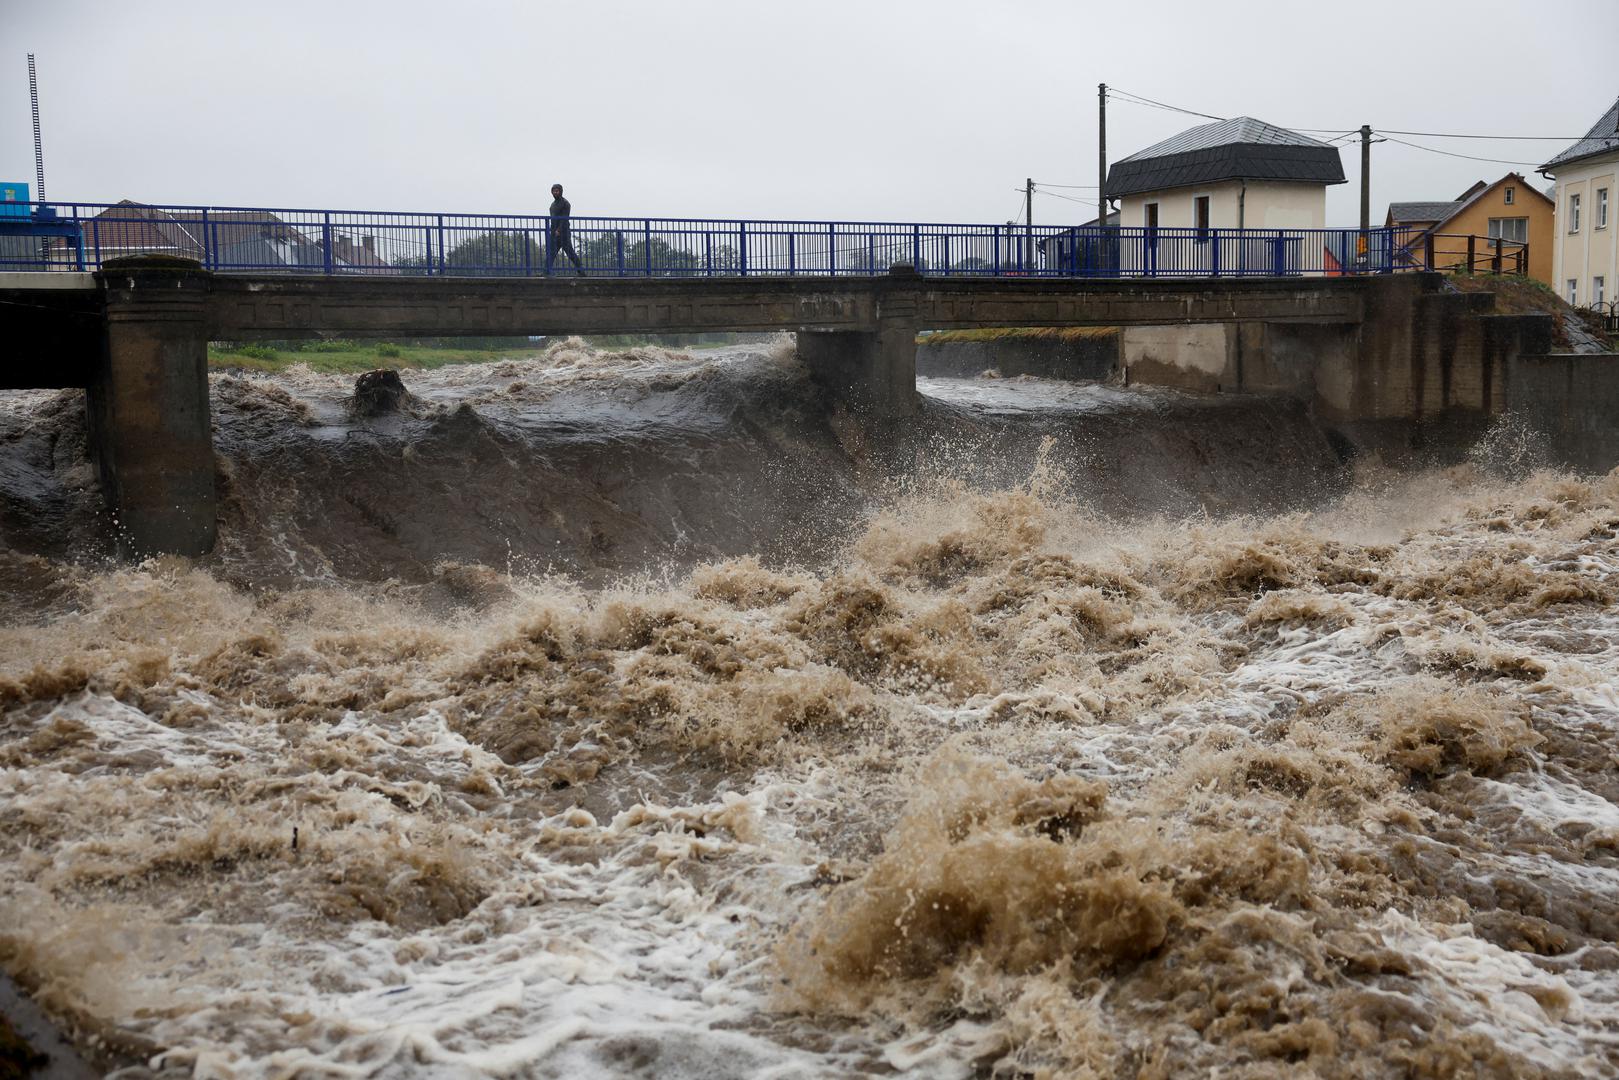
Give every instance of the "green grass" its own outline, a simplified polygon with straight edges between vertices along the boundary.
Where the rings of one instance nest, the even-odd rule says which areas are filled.
[[[919,335],[917,341],[918,345],[934,345],[965,342],[988,342],[1018,340],[1044,340],[1073,341],[1114,336],[1120,331],[1115,327],[1079,326],[1081,327],[991,328],[943,331]]]
[[[284,371],[298,364],[304,364],[312,371],[324,373],[358,373],[379,368],[430,369],[455,364],[494,362],[535,356],[541,352],[540,342],[527,349],[466,349],[402,345],[384,342],[322,341],[304,344],[301,348],[276,348],[258,344],[210,343],[209,366],[216,369],[245,369],[273,373]]]

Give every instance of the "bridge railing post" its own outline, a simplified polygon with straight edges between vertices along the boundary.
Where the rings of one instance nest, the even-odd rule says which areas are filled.
[[[442,276],[446,271],[446,253],[443,215],[437,215],[436,221],[438,256],[438,273]]]
[[[322,240],[323,272],[329,276],[333,271],[333,248],[330,212],[324,212],[322,224]]]
[[[738,222],[738,231],[739,244],[738,253],[738,267],[740,276],[746,276],[748,272],[747,229],[746,222]]]

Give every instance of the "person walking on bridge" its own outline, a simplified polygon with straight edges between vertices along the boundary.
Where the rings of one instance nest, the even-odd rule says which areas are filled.
[[[571,204],[564,198],[562,184],[553,184],[550,190],[553,197],[549,212],[550,232],[546,253],[546,273],[551,274],[556,255],[559,250],[571,261],[577,273],[583,276],[585,272],[580,258],[571,241]]]

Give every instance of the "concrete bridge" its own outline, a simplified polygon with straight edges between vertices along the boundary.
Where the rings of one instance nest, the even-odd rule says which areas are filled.
[[[139,255],[88,273],[0,274],[0,307],[10,359],[0,367],[0,387],[84,387],[88,392],[90,433],[105,491],[130,551],[200,554],[214,545],[216,516],[206,363],[209,340],[281,339],[319,336],[380,337],[786,330],[798,333],[798,353],[827,394],[874,424],[889,426],[916,411],[915,336],[934,329],[1102,325],[1123,327],[1127,377],[1134,381],[1216,390],[1300,395],[1349,439],[1450,417],[1489,417],[1507,404],[1507,365],[1521,354],[1548,351],[1549,317],[1494,315],[1488,294],[1448,294],[1435,274],[1220,279],[926,278],[903,266],[877,276],[664,278],[426,277],[215,274],[186,259]]]

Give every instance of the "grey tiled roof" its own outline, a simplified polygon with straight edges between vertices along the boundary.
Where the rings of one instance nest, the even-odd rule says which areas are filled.
[[[1583,137],[1541,166],[1541,170],[1551,170],[1556,166],[1598,154],[1619,149],[1619,99],[1616,99],[1603,116]]]
[[[1299,181],[1328,184],[1345,182],[1338,148],[1247,116],[1195,127],[1120,160],[1109,169],[1107,195],[1118,196],[1238,179]]]
[[[1389,204],[1388,218],[1396,222],[1436,222],[1446,219],[1462,206],[1461,201],[1418,201],[1416,202],[1397,202]]]
[[[1255,145],[1326,147],[1328,144],[1289,130],[1249,117],[1244,116],[1193,127],[1122,159],[1118,164],[1138,161],[1241,143]]]

